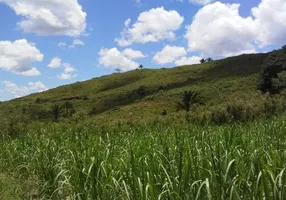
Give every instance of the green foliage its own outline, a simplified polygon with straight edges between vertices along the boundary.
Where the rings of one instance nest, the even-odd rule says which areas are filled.
[[[203,57],[200,61],[201,64],[205,63],[206,61]]]
[[[184,92],[181,97],[181,101],[179,102],[177,102],[177,111],[181,110],[185,110],[186,111],[186,115],[185,117],[186,121],[189,121],[190,119],[190,113],[189,113],[191,109],[194,105],[194,104],[198,103],[198,94],[192,91],[184,91]]]
[[[136,94],[140,97],[141,101],[147,94],[147,87],[145,86],[139,86],[136,91]]]
[[[43,199],[163,199],[274,199],[281,200],[285,199],[286,191],[285,156],[286,140],[285,136],[286,128],[285,118],[277,118],[273,120],[261,121],[241,125],[237,124],[221,126],[186,124],[148,126],[140,125],[129,127],[119,126],[114,128],[100,127],[89,124],[67,124],[63,123],[49,124],[36,123],[29,125],[28,129],[21,129],[22,136],[15,140],[5,139],[0,140],[0,169],[7,169],[0,171],[0,189],[5,189],[0,194],[0,199],[5,199],[11,190],[11,198],[30,199],[34,198]],[[21,175],[17,181],[13,181],[17,175]],[[25,182],[20,182],[24,177],[28,177]],[[33,182],[26,182],[32,177]],[[27,184],[30,188],[24,188]],[[3,179],[4,187],[1,185]]]
[[[265,93],[268,92],[272,94],[279,93],[282,89],[286,88],[286,83],[285,85],[286,79],[286,74],[285,76],[286,68],[286,55],[279,51],[273,51],[263,63],[262,68],[259,79],[258,88],[260,90]]]
[[[184,91],[184,92],[181,97],[181,101],[177,103],[177,110],[185,110],[186,112],[190,112],[191,107],[196,103],[200,102],[199,101],[198,94],[192,91]]]
[[[283,46],[282,47],[282,48],[284,52],[285,55],[286,53],[286,45],[285,45]]]
[[[56,122],[58,122],[58,120],[63,111],[62,106],[56,104],[52,106],[51,109],[51,113],[53,117],[53,121]]]
[[[75,114],[76,111],[75,110],[73,104],[67,101],[68,102],[66,102],[62,105],[63,113],[64,113],[63,116],[66,117],[70,117]]]

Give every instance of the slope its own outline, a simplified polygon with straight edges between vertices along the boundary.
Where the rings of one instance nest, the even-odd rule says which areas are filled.
[[[76,111],[76,115],[87,116],[93,116],[102,119],[133,119],[139,120],[146,117],[153,119],[160,115],[163,110],[176,114],[176,103],[184,90],[192,90],[199,93],[201,100],[206,108],[225,104],[234,100],[240,99],[255,100],[259,93],[256,88],[257,86],[257,76],[261,68],[261,64],[268,54],[246,54],[202,64],[181,66],[169,69],[147,69],[130,71],[125,73],[113,74],[85,81],[63,86],[40,93],[35,94],[5,102],[0,103],[0,114],[16,116],[21,114],[32,120],[36,120],[51,121],[51,115],[50,110],[51,106],[56,104],[61,105],[67,102],[72,103]]]

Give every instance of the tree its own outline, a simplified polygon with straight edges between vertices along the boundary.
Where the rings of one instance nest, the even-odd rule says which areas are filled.
[[[181,97],[181,101],[177,103],[177,110],[185,110],[186,112],[186,120],[189,121],[189,114],[192,107],[195,103],[198,103],[198,94],[194,92],[190,91],[184,91],[184,92]]]
[[[117,73],[121,73],[121,69],[120,68],[116,68],[115,70]]]
[[[214,60],[210,57],[206,59],[206,62],[210,62]]]
[[[284,49],[284,54],[286,54],[286,45],[285,45],[283,46],[282,47],[283,51]]]
[[[75,112],[75,110],[73,104],[69,102],[65,102],[62,107],[64,110],[64,117],[68,117],[72,116]]]
[[[146,86],[140,86],[136,91],[136,92],[140,97],[141,101],[147,93],[147,89]]]
[[[139,66],[139,69],[143,69],[144,68],[142,64]]]
[[[263,63],[261,68],[262,68],[261,72],[260,73],[258,84],[258,89],[262,91],[264,93],[269,92],[270,94],[274,94],[279,93],[282,89],[286,87],[284,84],[285,75],[286,67],[286,54],[285,54],[281,52],[272,52]]]
[[[53,116],[53,121],[56,122],[57,122],[59,118],[61,113],[62,113],[62,107],[60,105],[54,104],[56,105],[53,105],[51,109],[51,113]]]
[[[203,57],[200,61],[201,64],[205,63],[206,61]]]

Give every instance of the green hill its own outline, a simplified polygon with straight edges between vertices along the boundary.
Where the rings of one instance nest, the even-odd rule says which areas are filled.
[[[130,71],[125,73],[119,73],[59,87],[54,89],[5,102],[0,103],[0,110],[1,114],[14,116],[21,115],[33,120],[52,121],[51,106],[56,104],[61,105],[69,101],[73,106],[76,113],[73,118],[82,118],[89,117],[105,123],[113,122],[136,121],[140,120],[147,121],[162,118],[166,118],[170,120],[178,119],[182,119],[183,111],[177,112],[176,106],[182,93],[186,90],[191,90],[199,94],[201,104],[193,108],[192,117],[197,120],[204,118],[218,118],[217,120],[222,120],[225,111],[230,108],[241,109],[252,113],[263,112],[260,107],[265,105],[264,101],[267,97],[257,90],[257,80],[263,61],[268,57],[269,53],[263,54],[253,54],[237,56],[202,64],[182,66],[169,69],[146,69]],[[166,116],[161,116],[164,109]]]

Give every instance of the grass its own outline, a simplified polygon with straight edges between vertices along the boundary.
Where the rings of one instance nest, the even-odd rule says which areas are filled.
[[[2,137],[0,148],[0,169],[9,169],[10,173],[19,174],[23,177],[36,177],[35,186],[40,199],[136,199],[140,200],[151,199],[268,199],[282,200],[286,198],[286,177],[285,172],[286,164],[286,144],[285,140],[286,124],[285,118],[281,118],[265,121],[258,121],[246,124],[237,124],[220,126],[202,125],[173,125],[167,126],[159,125],[154,127],[141,125],[131,127],[101,128],[90,125],[48,124],[33,123],[26,128],[18,138],[12,139]],[[0,194],[0,199],[6,198],[1,196],[7,188],[20,187],[14,182],[9,181]]]

